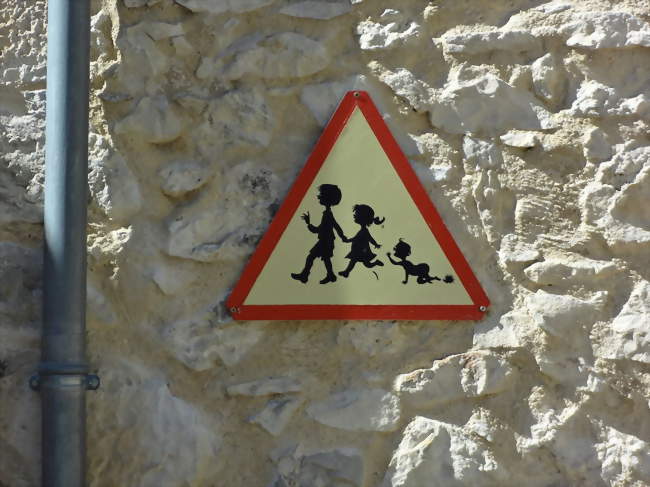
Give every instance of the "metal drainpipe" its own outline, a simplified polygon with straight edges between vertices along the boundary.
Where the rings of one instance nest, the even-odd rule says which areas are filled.
[[[42,404],[42,485],[46,487],[82,487],[85,482],[85,390],[98,387],[98,377],[89,375],[85,355],[86,255],[86,216],[87,194],[90,4],[90,0],[48,0],[45,175],[43,321],[41,362],[37,374],[30,381],[32,387],[40,391]]]

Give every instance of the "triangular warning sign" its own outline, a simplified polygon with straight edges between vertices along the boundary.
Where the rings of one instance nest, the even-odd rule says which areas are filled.
[[[309,319],[481,319],[489,303],[486,295],[371,99],[367,92],[355,91],[345,95],[244,271],[226,303],[235,319]]]

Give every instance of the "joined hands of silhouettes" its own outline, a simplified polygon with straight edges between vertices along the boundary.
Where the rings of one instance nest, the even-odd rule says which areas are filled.
[[[342,193],[338,186],[331,184],[323,184],[319,186],[317,198],[320,204],[325,207],[319,226],[312,224],[309,212],[302,214],[301,218],[307,225],[308,230],[312,233],[317,234],[317,241],[308,254],[302,271],[298,273],[290,273],[292,278],[303,283],[307,283],[315,259],[320,258],[325,266],[326,276],[320,280],[320,284],[336,282],[337,278],[333,271],[331,259],[334,253],[335,232],[346,243],[351,243],[350,252],[345,256],[349,261],[347,268],[337,273],[347,279],[357,263],[361,263],[367,268],[380,267],[385,265],[371,250],[370,245],[377,249],[381,247],[371,235],[368,227],[373,224],[378,225],[384,223],[385,219],[376,217],[373,208],[364,204],[358,204],[353,207],[353,220],[361,227],[354,237],[347,238],[333,215],[331,207],[339,204],[342,198]],[[386,255],[392,264],[403,267],[405,273],[405,277],[402,283],[407,285],[409,276],[414,276],[418,285],[440,281],[451,284],[454,280],[453,276],[447,275],[442,280],[438,277],[429,275],[429,265],[425,263],[415,264],[406,259],[411,253],[411,246],[401,239],[393,249],[396,260],[388,252]]]

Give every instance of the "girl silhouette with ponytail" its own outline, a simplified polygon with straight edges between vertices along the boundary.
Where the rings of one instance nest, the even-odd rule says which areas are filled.
[[[367,205],[362,204],[354,206],[353,213],[354,222],[362,227],[355,236],[350,239],[344,239],[345,242],[352,242],[351,250],[346,256],[350,261],[346,269],[339,272],[339,275],[347,278],[357,262],[363,263],[367,268],[371,268],[375,266],[384,266],[383,262],[379,260],[374,260],[376,256],[370,249],[370,243],[376,248],[382,247],[373,238],[368,229],[371,224],[379,225],[383,223],[385,219],[376,218],[373,209]]]

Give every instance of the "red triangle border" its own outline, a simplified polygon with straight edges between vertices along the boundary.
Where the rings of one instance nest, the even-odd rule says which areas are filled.
[[[350,91],[344,97],[324,130],[312,152],[245,268],[239,280],[226,302],[231,315],[238,320],[325,320],[329,319],[422,320],[480,320],[490,304],[488,298],[456,243],[369,95],[366,91]],[[426,222],[474,304],[470,305],[244,305],[245,300],[274,250],[284,231],[306,194],[355,108],[359,108]]]

